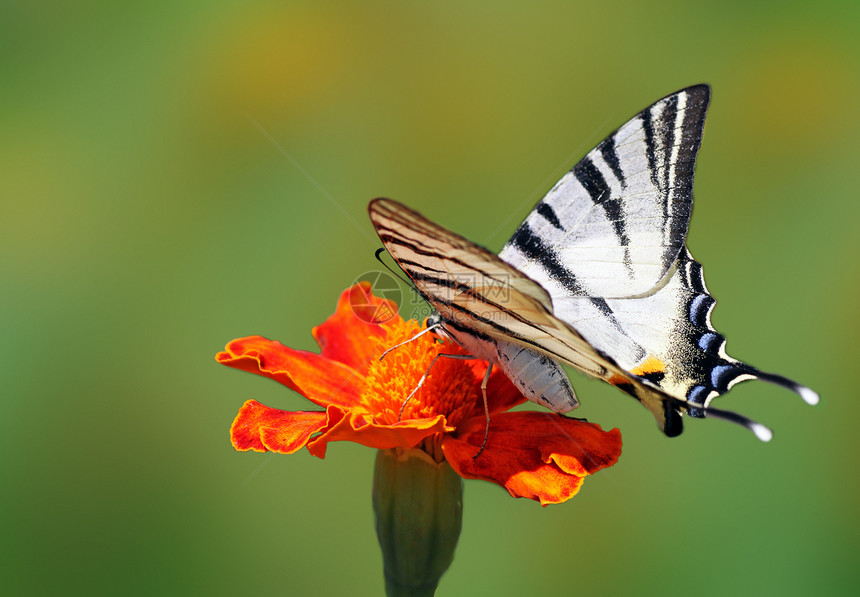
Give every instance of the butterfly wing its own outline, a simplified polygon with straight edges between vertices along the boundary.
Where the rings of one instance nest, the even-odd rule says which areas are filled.
[[[591,297],[624,297],[648,292],[664,277],[684,246],[692,207],[693,173],[709,98],[709,89],[705,84],[680,91],[657,102],[633,118],[596,147],[555,185],[525,220],[503,250],[501,257],[528,274],[537,272],[536,280],[550,282],[549,293]]]
[[[410,276],[425,299],[435,306],[441,306],[440,313],[453,315],[456,308],[449,305],[453,298],[481,286],[489,297],[495,288],[501,296],[506,292],[512,279],[520,277],[519,293],[549,311],[552,307],[551,300],[546,290],[486,249],[430,221],[417,212],[395,201],[388,199],[375,199],[369,205],[368,209],[371,220],[383,244],[404,271]]]
[[[690,256],[685,244],[692,204],[693,173],[710,95],[709,86],[697,85],[663,98],[631,119],[584,157],[536,206],[501,252],[500,257],[539,283],[550,294],[555,315],[576,329],[595,349],[611,357],[622,368],[648,379],[671,395],[703,406],[741,380],[758,378],[791,388],[812,404],[818,401],[815,392],[783,377],[765,373],[728,356],[724,349],[725,339],[712,327],[709,316],[715,302],[705,287],[701,265]],[[690,408],[690,414],[701,417],[702,411]]]
[[[440,314],[444,322],[456,332],[472,334],[483,339],[514,343],[574,367],[583,372],[616,385],[644,404],[654,415],[661,429],[668,435],[677,435],[682,431],[681,413],[696,405],[669,394],[648,380],[620,367],[612,357],[594,347],[573,328],[553,315],[549,297],[540,285],[487,250],[428,220],[415,211],[389,199],[375,199],[369,206],[370,217],[382,241],[393,258],[414,282],[418,290]],[[731,420],[752,429],[760,438],[770,438],[767,429],[738,415],[707,409],[707,414]]]

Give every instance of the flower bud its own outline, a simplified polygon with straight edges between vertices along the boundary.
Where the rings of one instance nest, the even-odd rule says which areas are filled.
[[[374,474],[373,497],[377,534],[383,556],[387,597],[403,597],[432,596],[442,575],[452,562],[462,523],[462,478],[455,473],[447,462],[438,463],[421,449],[396,449],[378,450]]]

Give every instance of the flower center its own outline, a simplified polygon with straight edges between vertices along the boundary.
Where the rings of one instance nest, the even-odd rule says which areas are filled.
[[[430,333],[414,338],[422,329],[416,320],[403,321],[398,319],[383,326],[386,335],[370,340],[378,345],[374,347],[377,354],[402,342],[407,342],[389,352],[383,360],[373,359],[366,372],[366,383],[362,396],[362,401],[377,423],[394,424],[401,420],[435,417],[440,414],[444,414],[449,425],[456,426],[472,409],[479,396],[473,371],[467,360],[442,357],[435,358],[440,354],[466,354],[461,347],[450,341],[441,343]],[[429,373],[419,387],[421,379],[429,369]],[[409,401],[405,400],[415,390]]]

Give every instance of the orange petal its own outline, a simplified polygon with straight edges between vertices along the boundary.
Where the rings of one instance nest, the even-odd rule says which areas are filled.
[[[435,434],[449,430],[444,415],[439,415],[433,418],[407,420],[390,425],[376,424],[360,413],[353,412],[330,425],[321,434],[308,443],[308,452],[323,459],[328,443],[334,441],[350,441],[376,449],[388,449],[397,447],[412,448],[424,439]]]
[[[216,354],[216,360],[225,365],[264,376],[279,382],[296,391],[316,404],[325,407],[332,404],[350,408],[359,402],[359,397],[364,381],[363,376],[353,369],[341,363],[310,352],[291,349],[278,342],[258,336],[235,339],[226,345],[225,351]]]
[[[472,419],[460,428],[458,437],[445,437],[442,447],[446,458],[457,473],[464,477],[488,480],[503,486],[513,496],[538,500],[544,505],[566,501],[577,493],[586,475],[616,463],[621,451],[621,436],[617,428],[605,433],[597,425],[549,413],[533,412],[498,413],[491,420],[487,446],[482,454],[474,459],[484,438],[484,421],[478,418]]]
[[[296,452],[306,445],[311,436],[325,426],[327,419],[326,412],[291,412],[270,408],[254,400],[248,400],[241,408],[230,429],[232,445],[238,450],[263,452],[270,451],[288,454]]]
[[[379,356],[370,350],[375,343],[368,341],[372,337],[379,337],[386,334],[380,324],[396,319],[400,320],[397,305],[390,301],[374,296],[369,282],[362,282],[345,290],[340,296],[335,313],[322,324],[314,328],[312,332],[322,350],[322,356],[345,364],[360,371],[370,359]]]

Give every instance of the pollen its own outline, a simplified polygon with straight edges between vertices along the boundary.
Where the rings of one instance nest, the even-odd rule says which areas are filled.
[[[387,334],[368,340],[376,343],[374,352],[378,355],[397,344],[405,343],[386,354],[384,359],[374,358],[369,365],[366,375],[366,384],[360,400],[377,423],[391,424],[412,419],[433,418],[440,414],[445,415],[447,424],[454,427],[471,412],[480,397],[475,375],[467,360],[436,356],[442,354],[466,354],[457,344],[449,341],[441,342],[430,333],[415,337],[422,329],[418,322],[398,320],[383,326]],[[427,373],[423,383],[420,379]]]

